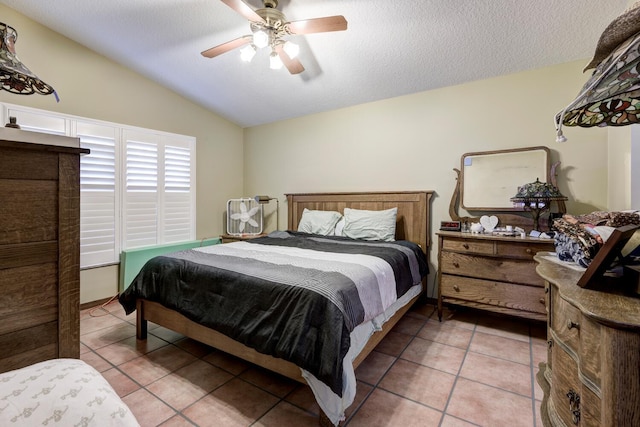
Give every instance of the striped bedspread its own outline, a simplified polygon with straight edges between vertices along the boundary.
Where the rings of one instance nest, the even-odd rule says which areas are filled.
[[[338,395],[342,396],[343,360],[350,346],[350,333],[356,326],[377,316],[414,285],[420,283],[428,271],[426,258],[418,246],[409,242],[372,242],[356,241],[342,237],[323,237],[293,232],[274,232],[267,237],[182,251],[150,259],[119,299],[128,314],[134,311],[137,297],[160,303],[199,323],[212,328],[260,352],[287,360],[310,372]]]

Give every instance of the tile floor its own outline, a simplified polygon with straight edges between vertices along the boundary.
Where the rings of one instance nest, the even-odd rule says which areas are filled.
[[[529,427],[542,426],[539,415],[542,392],[535,380],[538,363],[546,359],[545,327],[543,323],[512,319],[474,311],[446,311],[444,321],[439,323],[433,305],[419,304],[411,310],[369,356],[357,370],[358,385],[356,400],[348,411],[345,427],[373,426],[490,426]],[[131,409],[142,426],[279,426],[318,426],[318,407],[308,387],[260,368],[153,324],[149,324],[149,338],[138,342],[135,337],[135,314],[127,316],[116,301],[101,307],[83,310],[81,314],[81,358],[101,372]]]

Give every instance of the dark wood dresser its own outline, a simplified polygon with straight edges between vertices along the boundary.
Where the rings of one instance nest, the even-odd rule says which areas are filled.
[[[544,292],[544,282],[535,272],[536,264],[533,259],[536,252],[554,250],[553,240],[524,237],[509,237],[481,234],[441,231],[438,234],[438,314],[441,319],[443,302],[470,307],[537,320],[546,320],[546,312]]]
[[[584,271],[558,260],[555,254],[540,253],[534,258],[538,263],[537,272],[545,279],[548,298],[548,353],[547,362],[541,364],[537,379],[544,391],[541,413],[544,426],[640,426],[640,298],[626,296],[616,291],[616,287],[604,290],[584,289],[576,285]]]
[[[63,357],[79,358],[79,198],[79,155],[89,151],[80,149],[78,139],[56,136],[5,128],[0,129],[0,373],[44,360]]]

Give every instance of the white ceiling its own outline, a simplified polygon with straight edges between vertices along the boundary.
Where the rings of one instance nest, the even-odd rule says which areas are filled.
[[[598,39],[605,27],[627,7],[627,0],[279,0],[279,7],[290,21],[341,14],[348,20],[348,31],[291,36],[301,47],[300,59],[307,71],[291,76],[286,69],[269,70],[267,52],[259,52],[250,64],[241,61],[237,49],[212,59],[201,56],[201,51],[249,33],[249,25],[245,19],[219,0],[0,0],[4,4],[63,35],[165,86],[243,127],[247,127],[471,81],[591,57]],[[262,6],[261,0],[246,0],[254,9]]]

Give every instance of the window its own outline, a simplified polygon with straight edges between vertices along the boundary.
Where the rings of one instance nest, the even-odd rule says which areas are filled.
[[[15,116],[22,129],[32,131],[79,137],[81,147],[90,149],[91,153],[80,157],[80,217],[80,255],[82,268],[118,263],[120,250],[153,245],[193,240],[195,236],[195,138],[94,120],[7,104],[2,106],[6,123],[9,116]]]

